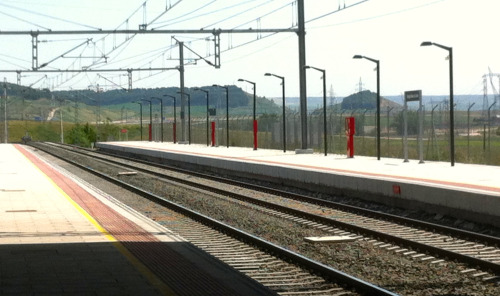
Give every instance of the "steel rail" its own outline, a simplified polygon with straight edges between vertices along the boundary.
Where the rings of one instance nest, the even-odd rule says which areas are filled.
[[[47,153],[70,164],[95,175],[145,198],[182,214],[240,240],[273,254],[278,257],[296,263],[301,266],[314,272],[316,272],[333,281],[339,283],[347,284],[363,295],[388,296],[392,296],[399,295],[392,292],[328,266],[277,245],[264,240],[258,237],[221,222],[183,206],[163,198],[159,196],[95,170],[86,165],[80,164],[39,146],[32,146]]]
[[[399,245],[436,255],[442,258],[452,258],[460,261],[472,266],[479,266],[492,271],[497,274],[500,274],[500,265],[494,262],[488,261],[436,247],[415,241],[399,237],[386,233],[343,222],[330,218],[318,215],[257,199],[241,194],[236,193],[232,191],[216,188],[183,178],[178,178],[130,165],[100,157],[96,157],[102,160],[147,173],[158,177],[167,179],[190,186],[198,188],[215,193],[227,196],[250,203],[300,217],[323,224],[342,228],[349,231],[375,238],[382,241],[393,242]],[[442,227],[443,231],[451,229],[458,233],[462,232],[457,229],[446,227]],[[219,182],[219,180],[212,176],[208,177],[213,181]],[[408,222],[405,218],[399,217],[403,224]],[[284,197],[288,197],[288,193],[280,191]],[[434,230],[441,226],[435,225]],[[487,236],[491,240],[496,238]],[[496,243],[500,242],[500,239],[496,239]],[[270,188],[267,192],[275,190]],[[291,194],[294,196],[301,196],[296,194]],[[425,225],[432,225],[429,222]],[[152,163],[145,162],[149,165]]]
[[[176,167],[133,158],[101,151],[99,153],[149,165],[160,168],[171,170],[204,178],[219,182],[230,184],[285,197],[296,200],[310,203],[331,208],[359,214],[368,217],[376,218],[408,225],[431,231],[437,231],[453,235],[463,239],[480,241],[488,244],[500,246],[500,238],[459,229],[423,221],[381,212],[359,207],[326,200],[264,186],[211,175],[184,169]]]

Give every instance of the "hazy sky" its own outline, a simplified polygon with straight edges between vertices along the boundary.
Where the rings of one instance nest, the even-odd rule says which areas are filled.
[[[333,88],[335,96],[344,97],[358,90],[360,78],[364,89],[375,91],[376,79],[375,64],[366,60],[353,60],[352,55],[359,54],[381,60],[381,95],[399,95],[407,90],[421,89],[423,94],[448,95],[449,85],[447,51],[436,47],[420,47],[421,41],[430,41],[453,47],[455,94],[483,94],[483,75],[489,72],[500,73],[500,42],[498,36],[498,15],[500,1],[496,0],[344,0],[305,0],[306,21],[325,14],[332,14],[306,24],[306,64],[326,70],[327,91]],[[108,0],[104,1],[48,0],[0,0],[0,30],[81,30],[126,28],[137,29],[140,23],[149,23],[148,29],[203,29],[209,31],[214,28],[288,28],[296,24],[296,7],[291,0],[149,0]],[[186,67],[186,86],[190,87],[217,84],[235,84],[251,92],[251,85],[236,81],[241,78],[256,82],[258,96],[281,97],[281,87],[277,78],[263,76],[268,72],[286,77],[286,96],[298,96],[298,41],[295,33],[280,33],[269,37],[265,34],[221,34],[221,69],[215,69],[202,61]],[[170,35],[154,35],[129,36],[77,35],[54,36],[39,35],[39,65],[56,59],[48,65],[47,69],[76,69],[94,64],[93,68],[177,67],[178,49]],[[127,88],[127,77],[122,73],[104,73],[100,76],[88,73],[76,75],[47,74],[48,78],[36,83],[34,87],[48,87],[56,89],[77,89],[99,84],[106,89],[115,89],[117,84]],[[0,69],[18,70],[31,68],[31,35],[13,36],[0,35]],[[133,86],[150,88],[179,86],[179,71],[159,72],[133,72]],[[213,61],[213,42],[204,40],[212,38],[212,34],[180,35],[174,36],[198,54]],[[308,96],[322,96],[322,81],[319,71],[307,70]],[[29,85],[43,77],[42,73],[23,73],[22,84]],[[12,83],[16,83],[16,74],[1,73]],[[186,58],[195,58],[194,54],[186,50]],[[500,81],[495,77],[493,81],[498,91]],[[63,58],[55,58],[76,47]],[[92,38],[91,43],[80,45],[88,38]],[[107,57],[107,63],[101,58],[104,52]],[[165,6],[172,7],[164,14]]]

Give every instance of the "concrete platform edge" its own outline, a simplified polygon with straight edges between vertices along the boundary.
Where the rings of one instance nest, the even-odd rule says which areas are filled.
[[[391,180],[379,178],[347,175],[282,166],[271,166],[259,163],[229,159],[213,158],[190,154],[182,154],[165,151],[128,147],[99,143],[99,149],[120,154],[132,154],[138,158],[152,160],[185,167],[193,166],[202,167],[207,170],[215,172],[236,175],[251,174],[254,178],[306,189],[314,185],[315,191],[356,197],[365,200],[380,202],[389,205],[412,209],[420,209],[500,227],[500,218],[498,211],[500,207],[500,197],[473,190],[461,190],[447,186],[440,186],[433,184],[414,182],[402,179]]]

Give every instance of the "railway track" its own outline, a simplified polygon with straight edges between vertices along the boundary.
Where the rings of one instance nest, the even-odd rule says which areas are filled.
[[[46,147],[35,144],[34,147],[71,164],[116,184],[156,203],[175,211],[170,218],[166,218],[166,226],[200,248],[234,268],[248,275],[281,295],[354,295],[358,293],[364,295],[396,295],[396,294],[312,260],[279,246],[220,222],[137,187],[122,181],[107,174],[98,172],[87,165],[66,159],[59,153],[55,153]],[[169,215],[162,211],[162,216]]]
[[[134,170],[139,170],[159,177],[233,198],[263,207],[262,211],[282,218],[309,225],[337,235],[349,236],[356,239],[371,238],[376,246],[420,260],[438,263],[448,258],[467,264],[470,268],[462,271],[482,278],[487,281],[498,281],[500,273],[500,238],[480,234],[398,216],[377,212],[367,209],[337,203],[244,182],[179,169],[162,165],[141,161],[145,165],[158,167],[162,169],[173,170],[196,178],[187,178],[183,176],[173,176],[163,172],[153,171],[144,167],[140,168],[135,164],[127,163],[115,156],[115,160],[100,156],[93,153],[94,156],[114,164],[124,166]],[[255,190],[253,194],[246,192],[240,188]],[[139,161],[127,158],[127,162],[139,163]],[[89,151],[78,151],[85,154]]]

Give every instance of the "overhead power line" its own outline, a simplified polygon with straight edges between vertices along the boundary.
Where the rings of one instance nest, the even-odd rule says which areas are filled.
[[[60,21],[80,26],[88,28],[93,29],[99,30],[99,28],[80,23],[65,19],[40,13],[17,7],[1,3],[0,2],[0,6],[2,6],[17,10],[36,15],[46,17],[51,19]],[[49,30],[51,29],[46,29]]]

